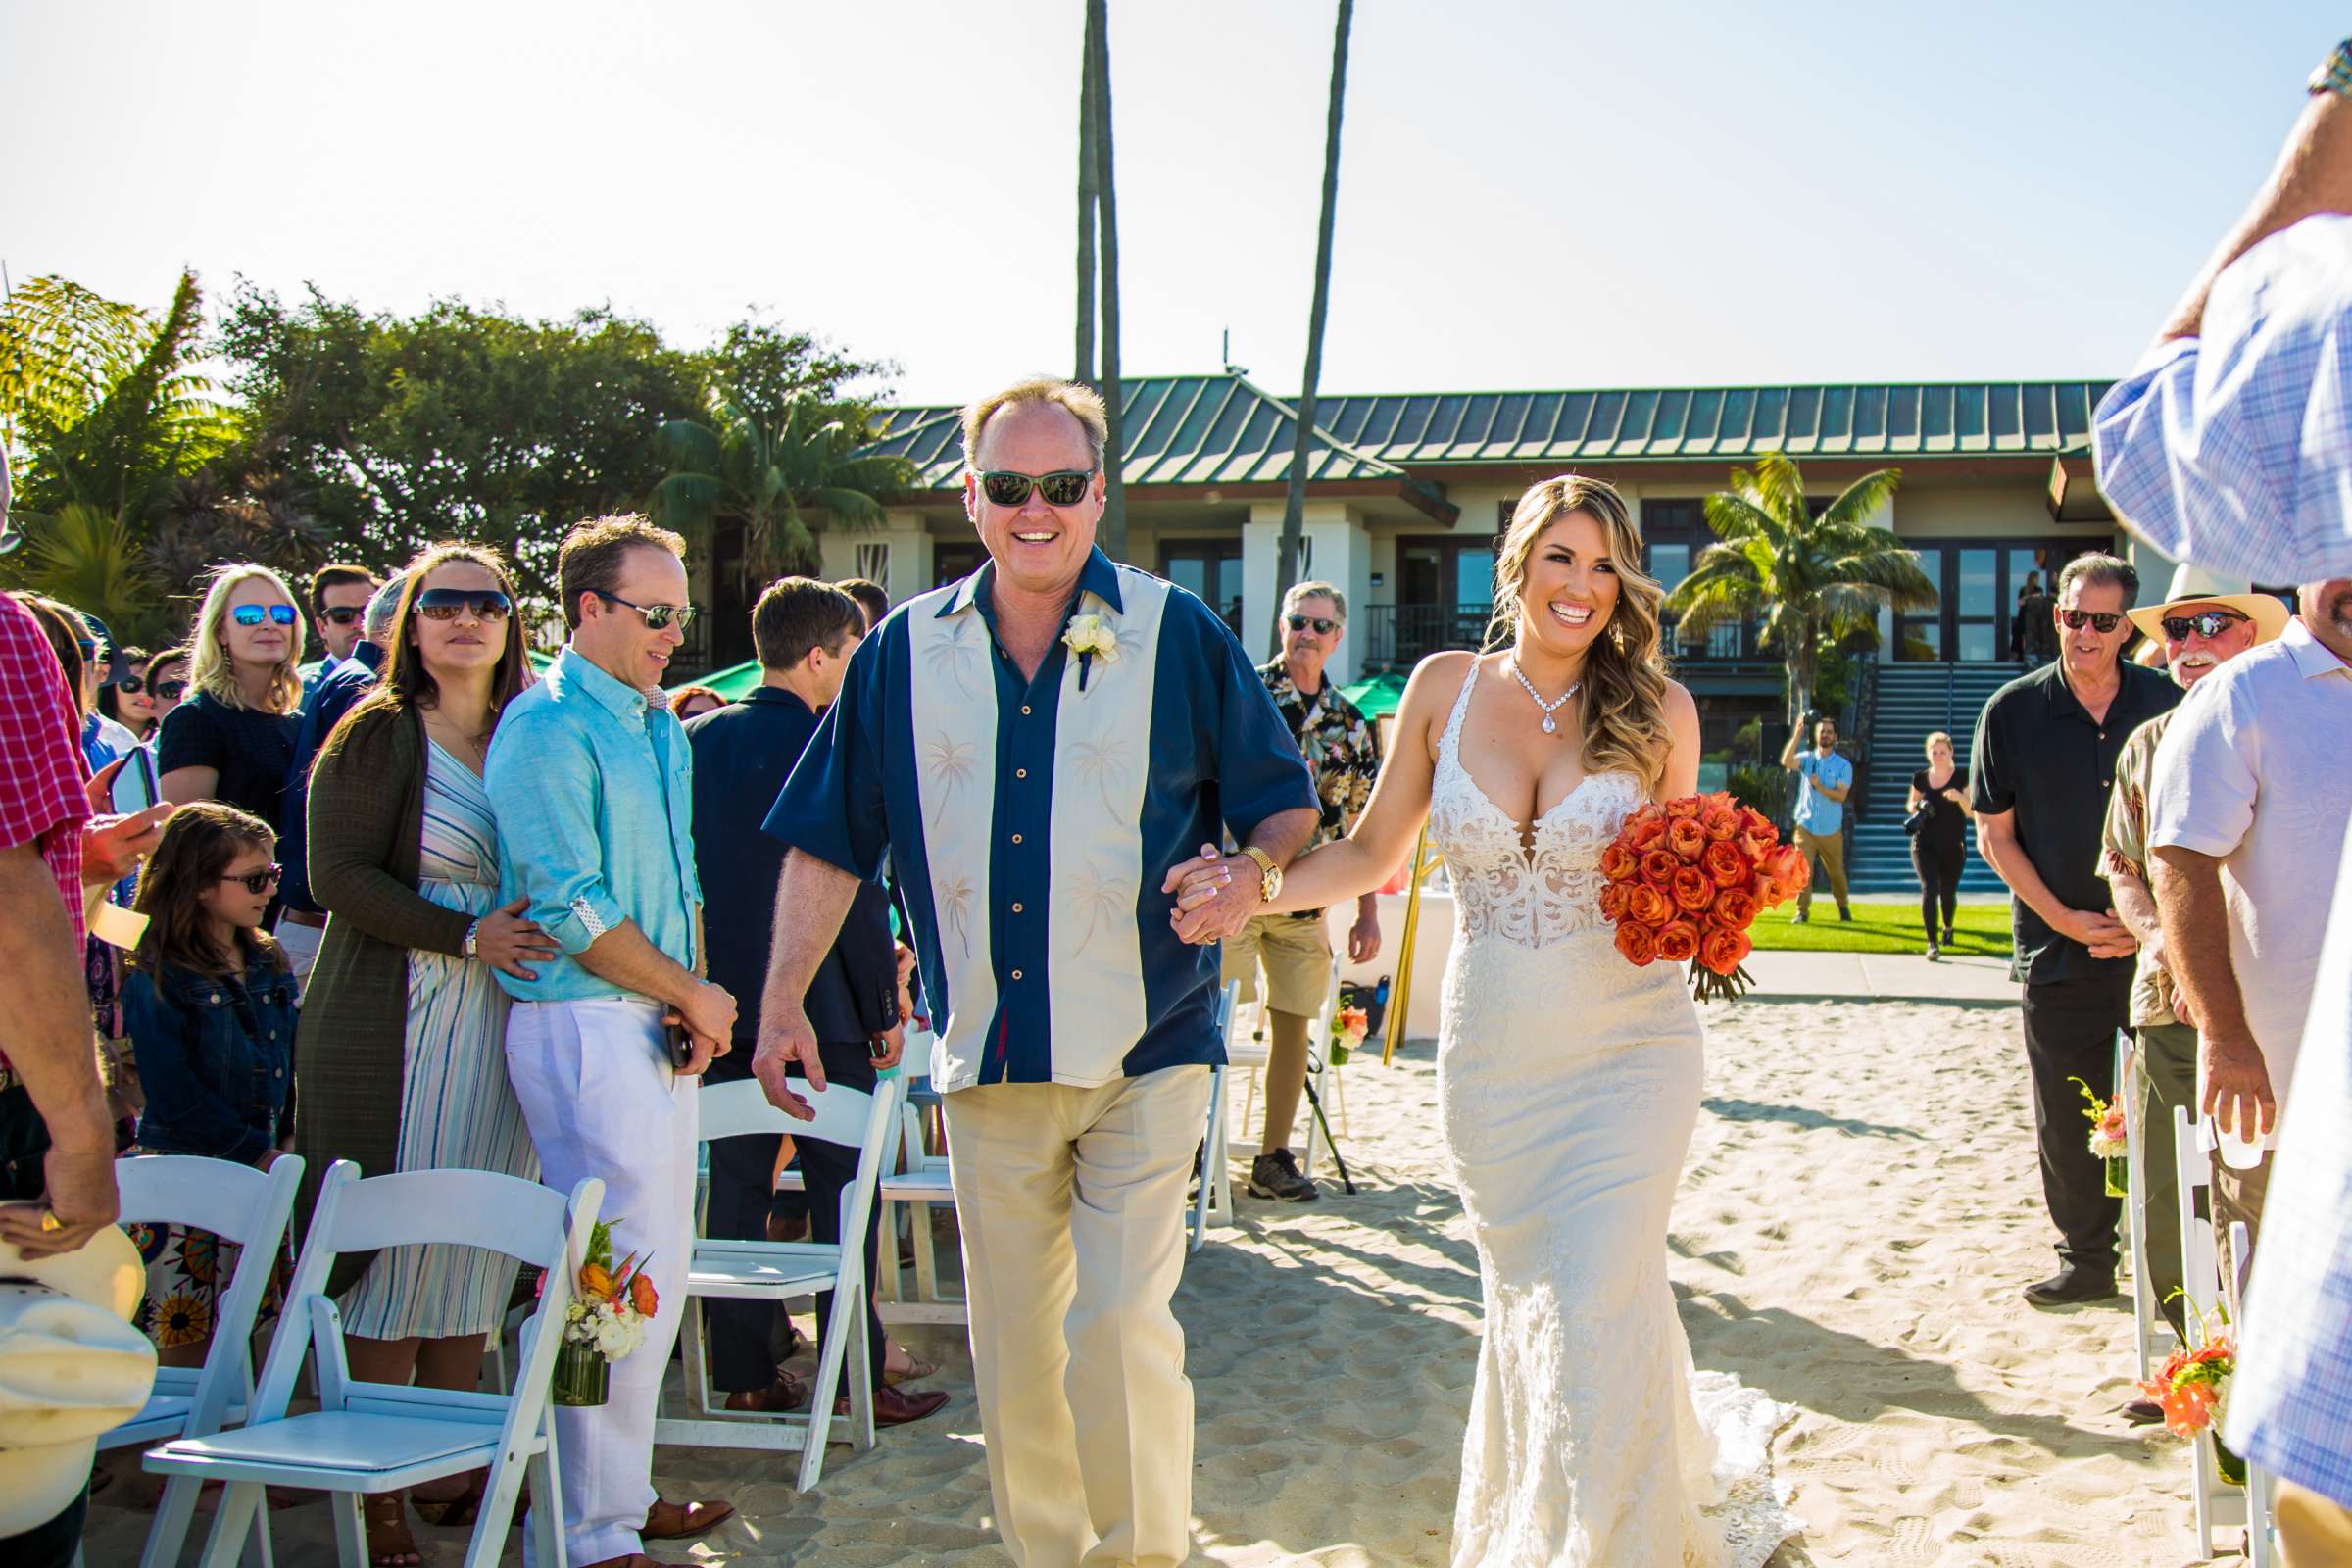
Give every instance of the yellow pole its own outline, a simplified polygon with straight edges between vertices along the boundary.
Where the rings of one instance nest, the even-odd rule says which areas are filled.
[[[1398,1043],[1402,1040],[1409,1000],[1423,880],[1436,861],[1428,848],[1428,832],[1425,825],[1416,841],[1409,866],[1407,904],[1401,941],[1401,952],[1386,1023],[1383,1057],[1384,1066],[1390,1065]]]

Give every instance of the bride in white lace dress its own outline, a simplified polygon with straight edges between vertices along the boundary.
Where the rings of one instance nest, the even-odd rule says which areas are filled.
[[[1462,1461],[1451,1552],[1455,1568],[1755,1568],[1790,1531],[1769,1475],[1769,1441],[1786,1412],[1734,1378],[1693,1372],[1665,1269],[1668,1217],[1700,1100],[1702,1030],[1680,965],[1627,963],[1597,908],[1597,855],[1643,801],[1694,794],[1700,737],[1694,702],[1658,660],[1660,587],[1642,572],[1640,536],[1624,501],[1605,483],[1571,475],[1537,485],[1521,501],[1497,553],[1497,612],[1512,633],[1504,651],[1432,655],[1411,675],[1377,792],[1351,835],[1296,861],[1272,909],[1330,906],[1379,885],[1401,863],[1424,820],[1451,877],[1458,922],[1444,982],[1438,1067],[1444,1132],[1481,1264],[1486,1323]],[[1216,873],[1192,861],[1188,904]]]

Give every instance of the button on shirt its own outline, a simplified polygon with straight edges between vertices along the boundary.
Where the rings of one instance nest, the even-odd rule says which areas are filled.
[[[2121,684],[2103,718],[2093,720],[2065,680],[2058,662],[2002,686],[1980,713],[1972,749],[1970,793],[1976,812],[2010,813],[2018,846],[2058,901],[2071,908],[2104,910],[2111,906],[2110,892],[2098,873],[2105,819],[2121,754],[2128,739],[2143,722],[2177,706],[2181,690],[2163,674],[2131,663],[2120,665]],[[2057,933],[2024,901],[2013,898],[2014,971],[2030,985],[2129,972],[2132,958],[2093,958],[2084,945]]]
[[[2094,452],[2100,490],[2131,528],[2170,557],[2254,582],[2290,583],[2352,575],[2352,215],[2311,216],[2250,248],[2216,277],[2202,318],[2201,336],[2157,344],[2129,378],[2108,389],[2093,415]]]
[[[2240,655],[2201,680],[2186,696],[2157,750],[2148,837],[2151,847],[2180,847],[2221,860],[2221,885],[2228,905],[2231,965],[2275,1096],[2286,1094],[2313,992],[2328,911],[2320,894],[2330,853],[2352,825],[2352,670],[2295,619],[2276,641]]]
[[[1854,778],[1853,764],[1836,752],[1805,751],[1797,754],[1796,760],[1800,781],[1798,798],[1793,813],[1794,825],[1820,837],[1835,834],[1841,830],[1843,804],[1821,793],[1824,788],[1849,789]]]
[[[1176,1065],[1223,1060],[1214,1015],[1218,948],[1184,944],[1171,928],[1164,874],[1230,827],[1244,840],[1268,815],[1317,805],[1306,768],[1255,671],[1226,626],[1196,596],[1094,551],[1082,571],[1070,612],[1099,615],[1117,641],[1116,654],[1074,655],[1057,639],[1028,680],[995,639],[991,563],[967,579],[904,604],[854,654],[843,690],[780,795],[766,830],[788,844],[869,881],[889,858],[904,899],[938,1029],[931,1075],[943,1091],[1007,1081],[1096,1086]]]
[[[498,818],[503,903],[527,896],[527,913],[562,951],[553,960],[533,960],[539,978],[527,982],[498,970],[499,984],[516,1000],[539,1002],[589,1000],[632,995],[583,968],[574,958],[604,933],[630,919],[656,948],[683,966],[694,966],[694,913],[701,901],[692,838],[692,755],[680,724],[662,699],[626,686],[566,646],[536,684],[508,704],[494,732],[484,781]]]

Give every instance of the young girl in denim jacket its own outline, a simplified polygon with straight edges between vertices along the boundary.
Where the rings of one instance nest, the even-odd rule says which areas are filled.
[[[264,821],[216,800],[185,804],[171,817],[139,881],[135,908],[150,921],[135,950],[122,998],[125,1024],[146,1098],[135,1153],[202,1155],[266,1168],[278,1157],[288,1130],[297,1010],[295,984],[282,952],[259,927],[277,887],[273,833]],[[200,1365],[211,1335],[215,1308],[234,1268],[235,1250],[208,1232],[172,1225],[131,1226],[148,1265],[148,1295],[139,1324],[156,1340],[165,1365]],[[283,1254],[264,1313],[273,1315],[288,1261]]]

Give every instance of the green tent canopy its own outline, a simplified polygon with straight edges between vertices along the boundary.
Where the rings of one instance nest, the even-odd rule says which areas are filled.
[[[1401,673],[1388,672],[1368,677],[1341,688],[1342,694],[1357,707],[1367,718],[1375,721],[1393,714],[1399,706],[1407,677]]]
[[[762,668],[756,660],[710,672],[689,682],[682,682],[668,689],[673,693],[681,686],[690,684],[709,687],[730,702],[740,701],[762,683]]]

